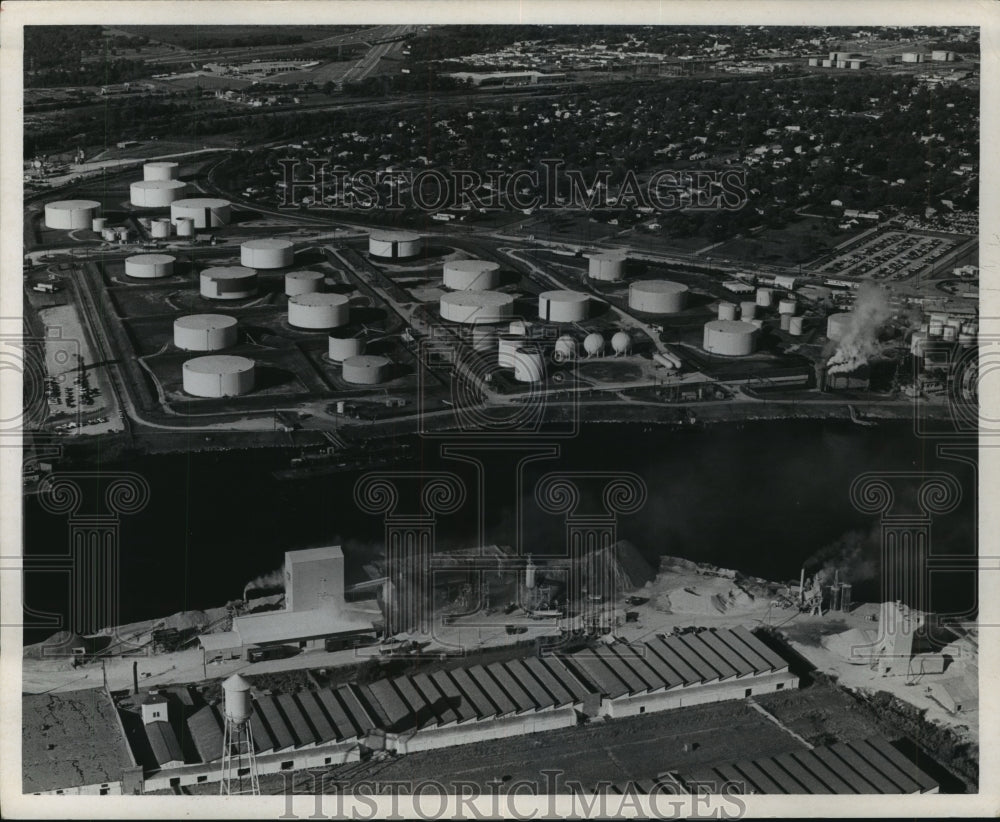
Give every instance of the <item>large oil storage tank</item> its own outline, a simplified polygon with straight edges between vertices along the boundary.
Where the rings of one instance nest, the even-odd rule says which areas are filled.
[[[342,368],[342,376],[344,381],[355,384],[370,385],[380,384],[391,378],[392,361],[387,357],[376,355],[357,355],[344,360]]]
[[[577,358],[577,342],[572,336],[566,335],[562,335],[555,342],[553,357],[556,362],[563,362],[572,361]]]
[[[587,319],[589,312],[589,305],[590,301],[588,295],[578,292],[563,290],[543,291],[539,296],[539,315],[540,319],[552,322],[577,322]]]
[[[591,279],[602,281],[621,281],[625,275],[626,255],[620,252],[599,252],[588,255],[589,260],[588,275]]]
[[[173,256],[161,254],[144,254],[127,257],[125,261],[125,274],[130,277],[141,278],[157,278],[169,276],[173,273],[175,260]]]
[[[748,322],[752,320],[756,317],[756,313],[757,305],[755,301],[742,301],[740,304],[740,318],[743,320]]]
[[[186,393],[200,397],[221,397],[236,396],[248,393],[253,390],[255,365],[253,360],[241,356],[225,355],[209,355],[188,360],[182,365],[183,389]]]
[[[545,371],[543,357],[537,346],[521,346],[514,353],[514,376],[516,381],[528,383],[539,382],[544,379]]]
[[[227,225],[231,222],[231,205],[229,201],[218,198],[201,197],[176,200],[170,204],[171,221],[176,222],[177,218],[186,217],[192,219],[195,229],[204,229]]]
[[[290,325],[300,328],[311,329],[325,329],[338,327],[348,324],[350,317],[350,299],[347,295],[331,293],[307,293],[290,297],[288,301],[288,321]]]
[[[94,218],[98,216],[101,208],[100,202],[91,200],[65,200],[46,203],[45,208],[45,226],[51,229],[72,230],[92,227]]]
[[[688,289],[687,285],[665,280],[647,280],[632,283],[629,288],[629,307],[634,310],[652,314],[669,314],[678,312],[683,310],[686,304]]]
[[[585,352],[588,357],[599,356],[604,353],[605,342],[604,338],[600,333],[594,332],[585,336],[584,343],[584,348]]]
[[[727,320],[715,320],[707,323],[704,328],[703,348],[709,353],[726,356],[743,356],[753,353],[755,349],[758,330],[752,323]]]
[[[144,180],[131,183],[130,188],[130,201],[135,207],[152,208],[164,208],[181,198],[185,192],[187,187],[186,183],[178,180]]]
[[[365,342],[363,338],[352,336],[343,336],[332,334],[328,336],[328,355],[329,359],[335,362],[343,362],[353,357],[363,354],[365,349]]]
[[[457,260],[444,263],[443,271],[443,282],[446,287],[456,290],[491,290],[497,288],[500,284],[500,265],[495,262],[479,260]]]
[[[178,237],[193,237],[195,233],[194,224],[192,218],[182,217],[176,220],[175,225],[176,233]]]
[[[827,328],[826,335],[829,340],[838,341],[844,337],[853,321],[853,315],[849,312],[841,312],[843,313],[831,314],[827,319]]]
[[[238,340],[238,322],[235,317],[219,314],[199,314],[184,316],[176,319],[173,326],[174,344],[177,348],[194,351],[216,351],[235,345]]]
[[[158,181],[175,180],[179,175],[179,166],[178,162],[164,161],[146,162],[143,167],[143,178],[147,181]]]
[[[399,231],[381,231],[377,230],[370,233],[369,240],[369,255],[384,259],[411,259],[419,256],[423,250],[423,238],[418,234]]]
[[[241,264],[247,267],[259,269],[270,269],[287,267],[294,263],[294,246],[291,241],[278,238],[263,238],[246,241],[241,246]]]
[[[771,307],[773,300],[773,294],[771,288],[758,288],[755,297],[756,304],[761,307]]]
[[[508,294],[492,291],[458,291],[442,295],[439,302],[441,316],[444,320],[461,323],[487,323],[508,322],[513,317],[514,297]]]
[[[325,276],[322,272],[307,270],[288,272],[284,277],[285,289],[285,295],[290,296],[318,292],[322,290]]]
[[[733,303],[724,301],[719,303],[717,317],[720,320],[735,320],[737,313],[737,306]]]
[[[202,296],[211,299],[238,299],[250,297],[256,293],[257,285],[257,273],[251,269],[239,266],[208,267],[200,273],[200,292]]]
[[[151,220],[149,232],[151,237],[160,239],[169,238],[171,233],[171,221],[166,218]]]

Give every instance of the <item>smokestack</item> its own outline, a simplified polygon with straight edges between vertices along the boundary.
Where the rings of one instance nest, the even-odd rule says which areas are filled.
[[[134,694],[138,694],[139,689],[138,678],[138,660],[133,661],[133,682]]]
[[[805,580],[805,570],[803,565],[800,572],[800,605],[803,605],[805,600],[804,584]]]

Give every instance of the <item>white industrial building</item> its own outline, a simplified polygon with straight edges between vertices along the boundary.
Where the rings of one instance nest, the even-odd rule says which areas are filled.
[[[101,208],[100,202],[91,200],[66,200],[45,203],[45,226],[51,229],[74,230],[92,227],[94,218],[98,216]]]
[[[713,320],[704,325],[703,346],[705,351],[712,354],[727,356],[745,356],[755,352],[758,329],[753,323],[731,320]]]
[[[325,277],[322,272],[304,270],[286,273],[284,278],[285,294],[290,297],[308,293],[313,293],[321,291],[323,286]]]
[[[201,197],[176,200],[170,204],[171,221],[175,223],[180,218],[191,218],[195,229],[205,229],[227,225],[231,222],[231,205],[229,201],[218,198]]]
[[[342,294],[314,292],[295,295],[288,299],[288,323],[294,327],[308,329],[328,329],[346,325],[350,319],[350,298]]]
[[[160,278],[172,275],[174,271],[175,256],[162,254],[144,254],[127,257],[124,266],[126,276],[145,279],[152,278]]]
[[[569,323],[585,320],[589,315],[590,298],[587,294],[565,290],[543,291],[539,296],[539,318],[551,322]]]
[[[670,314],[682,311],[685,307],[689,289],[686,285],[665,280],[645,280],[632,283],[629,288],[629,307],[636,311],[653,314]]]
[[[182,366],[183,388],[184,392],[193,396],[207,398],[217,398],[243,395],[253,390],[255,377],[255,362],[245,357],[228,355],[209,355],[188,360]]]
[[[602,281],[621,281],[625,276],[626,255],[621,252],[600,252],[588,255],[589,260],[588,275],[591,279]]]
[[[223,266],[204,269],[200,275],[200,296],[210,299],[239,299],[253,296],[257,289],[257,274],[254,270],[239,266]]]
[[[246,267],[258,269],[267,269],[282,268],[292,265],[294,261],[294,244],[288,240],[276,238],[263,238],[246,241],[241,246],[241,264]]]
[[[344,359],[342,366],[342,376],[345,382],[362,385],[375,385],[388,381],[391,377],[393,363],[389,358],[379,355],[370,355],[358,354]]]
[[[220,314],[200,314],[180,317],[174,321],[173,332],[174,344],[178,349],[196,351],[216,351],[235,345],[238,341],[238,322],[236,318]]]
[[[445,287],[455,290],[491,290],[496,288],[501,284],[500,275],[500,265],[494,262],[479,260],[457,260],[444,263],[443,271],[443,283]]]
[[[408,232],[396,231],[381,231],[377,230],[370,233],[369,240],[369,254],[375,257],[389,260],[396,259],[412,259],[419,256],[423,250],[423,240],[420,235]]]
[[[144,180],[131,183],[130,188],[130,201],[134,206],[144,208],[165,208],[182,197],[187,187],[186,183],[179,180]]]
[[[179,175],[179,166],[178,162],[164,161],[146,162],[143,167],[143,178],[147,181],[152,181],[175,180]]]
[[[494,291],[457,291],[441,295],[439,302],[440,314],[443,320],[465,324],[480,323],[495,323],[508,321],[513,317],[514,297],[508,294]]]

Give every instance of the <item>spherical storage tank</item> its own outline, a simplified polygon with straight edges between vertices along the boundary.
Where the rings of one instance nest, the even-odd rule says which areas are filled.
[[[346,295],[330,293],[307,293],[290,297],[288,301],[288,323],[293,326],[306,329],[326,329],[347,325],[350,317],[350,300]]]
[[[492,323],[509,321],[513,317],[514,296],[494,291],[459,291],[442,295],[439,302],[441,316],[444,320],[461,323]]]
[[[294,260],[294,246],[292,242],[287,240],[274,238],[266,238],[246,241],[241,246],[241,264],[247,267],[261,269],[283,268],[292,265]]]
[[[558,362],[563,362],[575,360],[577,356],[577,343],[575,339],[568,335],[563,335],[558,338],[555,343],[553,358]]]
[[[596,356],[602,354],[604,350],[605,342],[604,337],[600,334],[595,332],[588,335],[584,340],[584,350],[588,356]]]
[[[539,296],[539,319],[555,322],[578,322],[586,319],[589,314],[589,298],[586,294],[565,290],[543,291]]]
[[[619,355],[628,353],[631,347],[631,338],[627,332],[623,331],[619,331],[612,336],[611,345],[614,352]]]
[[[171,221],[175,223],[180,218],[186,217],[192,219],[195,229],[205,229],[229,224],[231,219],[231,204],[227,200],[216,198],[188,198],[173,201],[170,205],[171,215]]]
[[[155,220],[150,223],[150,236],[154,238],[169,238],[171,231],[171,223],[169,219],[164,218]]]
[[[704,333],[703,346],[706,352],[726,356],[743,356],[753,353],[756,343],[756,337],[758,330],[753,324],[741,321],[715,320],[707,323],[704,327]]]
[[[420,235],[407,232],[385,231],[372,231],[369,237],[369,255],[386,259],[407,259],[419,256],[422,251],[422,239]]]
[[[728,302],[720,302],[718,309],[718,320],[736,320],[737,307],[736,304]]]
[[[842,339],[848,330],[853,320],[853,315],[849,312],[842,312],[844,313],[832,314],[827,318],[827,331],[826,335],[830,341],[838,341]]]
[[[522,346],[515,351],[514,358],[514,376],[516,381],[530,383],[541,381],[544,377],[544,362],[541,352],[534,346]]]
[[[201,296],[211,299],[237,299],[249,297],[255,295],[257,284],[257,273],[250,269],[238,266],[228,267],[213,267],[204,269],[200,276],[200,290]]]
[[[177,179],[179,172],[179,164],[176,162],[164,161],[146,162],[143,167],[143,176],[145,181],[164,181]]]
[[[135,255],[125,259],[125,272],[127,276],[138,278],[157,278],[172,275],[175,260],[174,256],[159,254],[145,254],[143,255]]]
[[[331,334],[328,338],[328,355],[329,359],[335,362],[343,362],[364,353],[365,343],[363,339],[358,337],[342,336]]]
[[[688,291],[688,286],[665,280],[649,280],[632,283],[629,288],[629,307],[634,310],[652,314],[667,314],[679,312],[685,308]]]
[[[143,180],[130,184],[130,201],[135,207],[154,208],[166,207],[180,198],[186,190],[186,184],[178,180]]]
[[[254,361],[244,357],[228,355],[209,355],[188,360],[183,365],[183,388],[185,392],[194,396],[215,398],[241,395],[250,392],[254,385]]]
[[[309,293],[314,293],[320,291],[323,285],[325,275],[321,272],[315,271],[296,271],[287,273],[284,278],[285,284],[285,294],[288,296],[294,296]]]
[[[589,262],[588,277],[600,281],[619,281],[624,278],[626,258],[624,254],[613,252],[603,252],[589,255]]]
[[[384,382],[389,378],[392,366],[392,361],[386,357],[375,355],[357,355],[344,360],[342,370],[342,376],[345,382],[357,384],[372,385]]]
[[[101,205],[98,201],[86,200],[67,200],[53,202],[45,204],[45,226],[51,229],[72,230],[92,227],[94,218],[98,215]]]
[[[494,262],[479,260],[459,260],[446,262],[443,269],[443,282],[446,287],[456,290],[490,290],[500,286],[500,265]]]
[[[213,351],[223,349],[236,344],[238,340],[238,321],[234,317],[218,314],[200,314],[180,317],[174,321],[174,344],[177,348],[194,351]]]
[[[224,709],[225,717],[233,723],[239,725],[249,720],[252,712],[250,700],[250,684],[238,674],[234,674],[223,682],[224,702]]]

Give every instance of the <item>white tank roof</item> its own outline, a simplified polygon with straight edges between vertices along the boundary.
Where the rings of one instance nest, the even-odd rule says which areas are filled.
[[[185,362],[184,367],[192,372],[212,374],[230,374],[254,369],[254,361],[248,358],[232,355],[209,355],[194,358]]]
[[[289,298],[289,302],[299,305],[310,306],[341,306],[349,303],[350,299],[347,295],[332,293],[325,293],[313,292],[293,296]]]
[[[238,674],[234,674],[223,682],[223,687],[226,691],[239,692],[245,692],[250,691],[251,687],[248,681]]]
[[[623,251],[598,251],[586,255],[588,259],[607,261],[624,261],[627,257],[627,253]]]
[[[441,297],[442,301],[455,305],[478,307],[494,307],[506,305],[511,303],[515,300],[511,295],[493,291],[460,291],[446,294]]]
[[[203,197],[201,198],[187,198],[174,201],[171,205],[175,206],[199,208],[221,208],[230,206],[230,203],[227,199]]]
[[[45,209],[68,210],[91,209],[98,209],[102,205],[98,201],[78,199],[80,200],[67,200],[50,202],[45,204]]]
[[[421,235],[414,233],[402,231],[384,230],[373,230],[370,234],[371,239],[378,241],[389,242],[413,242],[421,239]]]
[[[377,355],[360,354],[349,357],[344,361],[344,365],[350,368],[361,369],[381,369],[389,366],[393,363],[388,357]]]
[[[326,276],[322,272],[311,270],[301,270],[299,271],[289,272],[285,274],[285,279],[296,279],[312,281],[313,280],[322,279]]]
[[[175,325],[184,328],[195,330],[204,331],[235,326],[239,323],[236,318],[227,315],[217,314],[198,314],[184,316],[175,320]]]
[[[758,329],[750,323],[736,320],[713,320],[706,323],[706,327],[718,333],[738,335],[752,334]]]
[[[551,302],[558,302],[575,303],[589,301],[589,296],[583,293],[567,290],[553,290],[551,291],[542,292],[539,296]]]
[[[139,189],[167,190],[185,188],[187,184],[179,180],[140,180],[130,184],[131,187]]]
[[[500,268],[498,263],[489,261],[473,259],[449,261],[446,264],[448,268],[473,273],[478,273],[488,271],[494,271]]]
[[[142,254],[140,255],[134,255],[126,258],[126,263],[130,263],[151,266],[165,265],[175,262],[176,258],[170,255],[160,254]]]
[[[261,238],[246,241],[241,244],[242,248],[257,250],[281,250],[293,247],[294,244],[289,240],[277,238]]]
[[[257,276],[255,270],[241,266],[223,266],[221,267],[213,267],[204,269],[201,274],[212,279],[238,279]]]
[[[688,286],[676,282],[665,280],[645,280],[633,282],[630,287],[634,291],[658,294],[668,294],[683,293],[689,291]]]

